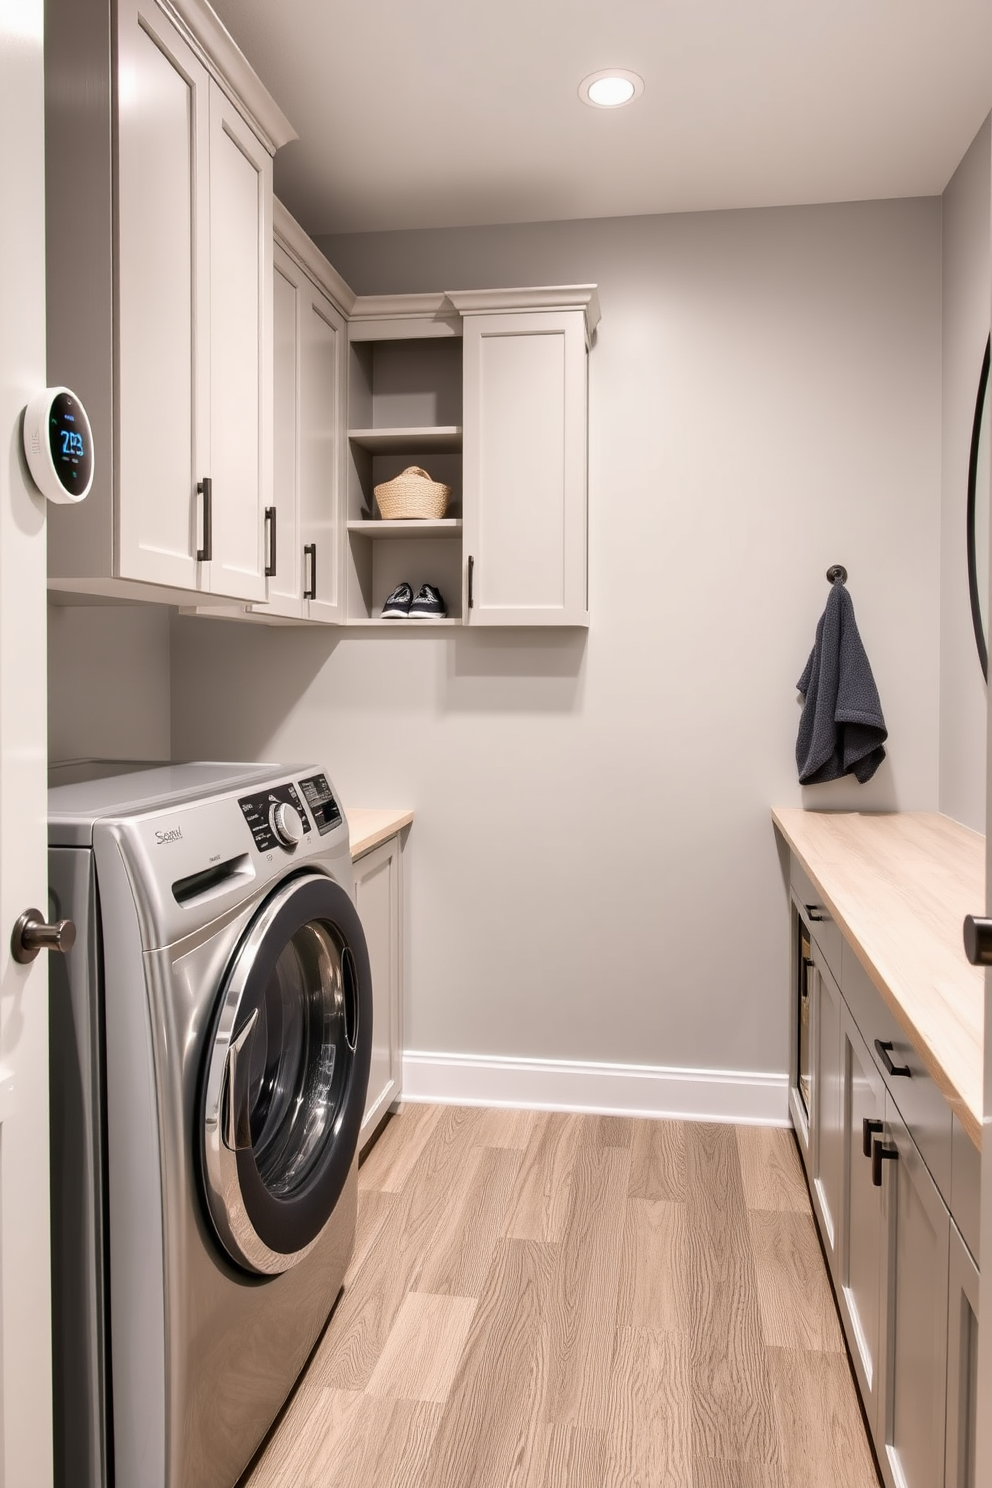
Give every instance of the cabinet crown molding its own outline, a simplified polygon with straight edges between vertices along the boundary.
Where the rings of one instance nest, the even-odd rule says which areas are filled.
[[[357,297],[341,276],[278,198],[273,196],[273,226],[275,239],[301,269],[332,302],[344,316],[351,316]]]
[[[602,316],[597,286],[593,284],[584,285],[523,287],[466,291],[446,291],[446,298],[461,315],[484,313],[505,313],[542,309],[582,309],[585,314],[587,333],[591,337]]]
[[[201,53],[222,86],[233,93],[234,100],[248,117],[256,133],[272,154],[283,145],[298,137],[297,132],[262,83],[233,38],[211,8],[202,0],[156,0],[160,8],[183,29]]]

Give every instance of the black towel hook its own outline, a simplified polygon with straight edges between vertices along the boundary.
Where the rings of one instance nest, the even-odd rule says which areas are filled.
[[[830,584],[840,583],[845,584],[848,576],[846,568],[841,565],[833,565],[826,571],[826,578]]]

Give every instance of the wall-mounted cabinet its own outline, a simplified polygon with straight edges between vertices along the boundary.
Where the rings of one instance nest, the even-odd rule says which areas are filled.
[[[434,583],[446,598],[448,618],[416,625],[587,625],[587,367],[590,339],[600,316],[595,286],[573,287],[358,298],[352,310],[349,329],[348,619],[353,624],[398,626],[405,622],[380,619],[384,599],[399,582]],[[374,488],[415,464],[452,489],[445,518],[402,522],[383,520],[375,505]]]
[[[114,7],[88,0],[52,0],[46,32],[46,158],[48,223],[49,377],[77,389],[90,411],[95,443],[95,487],[85,504],[51,511],[49,524],[50,584],[66,590],[176,600],[176,593],[257,601],[265,599],[264,508],[272,503],[272,153],[294,133],[210,11],[191,0],[122,0]]]

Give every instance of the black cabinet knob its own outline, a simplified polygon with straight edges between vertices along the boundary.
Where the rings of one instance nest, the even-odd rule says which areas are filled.
[[[992,965],[992,919],[967,915],[963,923],[963,940],[966,957],[971,964],[978,966]]]

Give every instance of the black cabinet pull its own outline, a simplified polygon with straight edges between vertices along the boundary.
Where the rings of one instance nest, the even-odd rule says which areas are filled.
[[[197,551],[196,556],[198,561],[206,562],[212,560],[212,478],[206,477],[197,483],[196,490],[198,495],[202,495],[202,546]]]
[[[873,1135],[882,1132],[884,1123],[879,1119],[863,1118],[863,1153],[865,1157],[872,1157]]]
[[[874,1046],[886,1070],[890,1076],[904,1077],[911,1078],[911,1069],[905,1065],[898,1066],[893,1063],[889,1052],[894,1048],[893,1041],[883,1041],[877,1038],[874,1041]]]
[[[898,1149],[894,1146],[885,1144],[875,1138],[872,1151],[872,1184],[877,1187],[882,1187],[882,1161],[887,1160],[895,1160],[899,1157]]]
[[[303,546],[305,570],[308,557],[310,566],[310,581],[308,586],[306,583],[306,572],[304,579],[303,599],[316,599],[316,542]]]
[[[275,576],[277,571],[277,558],[276,535],[277,511],[275,506],[269,506],[264,509],[265,522],[268,532],[268,560],[264,570],[266,578]]]
[[[830,917],[821,911],[817,906],[807,904],[805,907],[807,918],[812,922],[818,923],[827,921]]]
[[[473,556],[469,554],[468,561],[468,608],[471,609],[474,605],[474,567],[475,561]]]

